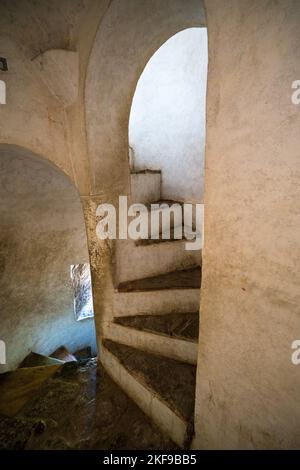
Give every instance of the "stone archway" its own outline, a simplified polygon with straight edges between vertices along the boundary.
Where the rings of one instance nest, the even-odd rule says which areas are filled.
[[[144,170],[160,170],[162,178],[161,199],[199,203],[203,202],[204,184],[204,170],[207,68],[207,28],[194,28],[185,29],[177,33],[166,41],[154,54],[146,65],[138,81],[131,106],[129,124],[129,152],[131,170],[137,172]]]
[[[1,367],[1,372],[16,367],[30,351],[47,356],[64,344],[71,352],[90,345],[95,353],[96,348],[93,318],[77,322],[74,315],[74,292],[71,285],[70,274],[71,265],[89,262],[85,225],[79,194],[70,179],[54,165],[26,149],[15,145],[1,144],[0,149],[0,256],[1,340],[5,341],[6,347],[7,364]]]
[[[162,2],[158,0],[150,3],[133,0],[126,2],[114,0],[107,12],[97,32],[88,67],[85,94],[86,116],[88,147],[91,164],[92,184],[92,194],[96,195],[100,193],[110,195],[122,193],[127,190],[129,172],[128,161],[128,123],[131,104],[137,82],[145,66],[156,50],[168,39],[179,31],[190,27],[205,26],[206,22],[202,2],[198,0],[169,0]]]
[[[97,204],[105,202],[117,203],[118,195],[129,193],[128,124],[132,100],[138,80],[145,66],[156,50],[168,39],[178,32],[191,27],[199,27],[207,25],[202,1],[196,0],[168,0],[163,2],[156,0],[150,3],[133,0],[126,2],[113,0],[98,29],[88,65],[85,94],[87,142],[91,169],[91,197],[82,199],[86,216],[94,291],[94,300],[98,333],[101,338],[101,322],[105,322],[106,314],[111,315],[113,309],[112,300],[114,285],[113,274],[114,248],[113,243],[101,243],[96,238],[96,224],[95,215]]]

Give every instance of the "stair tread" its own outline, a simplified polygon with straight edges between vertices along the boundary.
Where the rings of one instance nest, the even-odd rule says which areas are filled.
[[[201,270],[199,266],[195,268],[178,271],[174,271],[169,273],[137,280],[123,282],[118,285],[118,292],[129,292],[148,291],[168,289],[199,289],[201,281]]]
[[[30,352],[25,358],[19,366],[19,368],[26,368],[31,367],[44,366],[58,364],[64,364],[64,362],[58,359],[40,354],[34,352]]]
[[[156,395],[165,402],[171,410],[187,422],[192,418],[194,409],[196,373],[196,366],[154,354],[143,351],[107,339],[103,339],[103,345],[110,353],[114,355],[124,368],[133,375],[142,383]]]
[[[55,350],[55,351],[51,353],[50,357],[53,358],[57,359],[65,363],[66,362],[73,362],[77,361],[76,357],[68,351],[68,349],[64,346],[60,346],[60,347]]]
[[[118,317],[114,317],[114,322],[123,326],[130,327],[142,331],[161,334],[178,339],[197,341],[199,333],[199,315],[198,311],[193,313],[172,313],[160,315],[142,315]]]

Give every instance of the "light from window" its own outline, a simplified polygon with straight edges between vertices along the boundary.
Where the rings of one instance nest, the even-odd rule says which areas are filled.
[[[71,276],[72,284],[74,291],[74,312],[76,321],[80,321],[89,318],[94,317],[91,279],[90,266],[87,262],[83,264],[71,265]]]

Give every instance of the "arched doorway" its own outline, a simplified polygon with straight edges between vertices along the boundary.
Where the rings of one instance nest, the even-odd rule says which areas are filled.
[[[67,176],[51,164],[23,148],[11,145],[0,145],[0,269],[1,339],[6,345],[7,365],[1,365],[1,372],[15,368],[31,351],[47,356],[61,346],[65,346],[72,353],[79,349],[89,346],[96,353],[94,322],[93,318],[87,318],[81,321],[75,316],[76,296],[70,275],[71,266],[88,264],[89,260],[84,219],[79,196],[74,186]]]
[[[205,120],[207,69],[208,61],[207,28],[188,28],[174,35],[160,47],[150,59],[139,79],[132,102],[129,123],[130,170],[139,171],[148,169],[161,171],[162,178],[161,199],[189,202],[203,202],[204,178]]]

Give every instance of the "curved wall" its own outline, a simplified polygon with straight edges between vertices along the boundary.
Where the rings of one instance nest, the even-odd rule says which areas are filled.
[[[61,345],[65,345],[72,352],[79,348],[91,345],[95,353],[95,336],[93,319],[76,322],[73,310],[73,291],[70,279],[70,265],[89,261],[83,212],[77,191],[69,179],[61,171],[27,151],[16,146],[2,145],[0,149],[0,325],[0,339],[5,341],[7,349],[7,366],[0,366],[0,372],[16,367],[31,350],[43,354],[48,355]]]
[[[201,313],[196,401],[196,448],[239,449],[297,449],[300,445],[300,369],[291,362],[291,343],[300,336],[300,269],[300,232],[299,228],[300,200],[300,167],[299,146],[300,108],[291,102],[293,80],[300,76],[300,62],[296,59],[300,52],[300,2],[292,0],[269,1],[265,0],[206,0],[206,8],[208,17],[209,55],[205,191],[205,237],[200,309]]]

